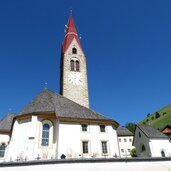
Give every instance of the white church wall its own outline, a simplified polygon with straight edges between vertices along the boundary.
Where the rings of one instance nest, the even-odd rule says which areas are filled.
[[[14,123],[12,135],[10,143],[8,148],[7,155],[7,160],[11,160],[24,159],[27,155],[28,157],[28,147],[29,143],[28,142],[29,132],[31,124],[31,118],[27,119],[19,120],[16,120]]]
[[[42,159],[48,159],[55,158],[56,154],[56,125],[55,120],[51,121],[52,120],[48,120],[41,118],[36,117],[38,116],[32,116],[32,118],[28,119],[16,120],[14,123],[12,135],[10,143],[8,148],[7,149],[7,154],[6,161],[25,160],[34,160],[38,157]],[[42,133],[42,124],[47,121],[49,123],[51,123],[50,132],[49,142],[49,146],[43,146],[41,145]]]
[[[151,153],[152,157],[162,157],[161,152],[163,151],[166,157],[171,157],[171,142],[170,144],[169,140],[166,140],[162,139],[164,140],[158,139],[151,139],[150,142]]]
[[[19,120],[15,120],[11,139],[10,143],[7,149],[7,156],[6,161],[27,160],[35,160],[36,158],[45,159],[43,160],[58,158],[63,154],[68,158],[97,157],[112,157],[116,155],[119,156],[119,152],[116,131],[112,125],[106,125],[105,132],[100,132],[100,126],[96,124],[88,124],[88,128],[87,132],[83,132],[82,129],[81,124],[77,123],[59,123],[59,129],[58,126],[58,122],[55,118],[50,120],[48,119],[38,118],[37,116],[32,116],[32,118]],[[49,144],[48,146],[42,146],[41,142],[42,140],[42,127],[43,123],[47,123],[50,125]],[[88,153],[83,155],[82,146],[82,141],[88,141]],[[107,143],[107,153],[102,155],[102,147],[101,142],[104,141]]]
[[[0,144],[5,143],[6,144],[9,140],[9,135],[7,134],[1,134],[0,132]]]
[[[56,139],[57,141],[56,134],[56,120],[54,119],[49,120],[51,119],[38,118],[37,122],[36,123],[36,134],[34,142],[34,146],[33,159],[36,159],[38,157],[41,159],[45,159],[43,160],[54,158],[56,157]],[[47,146],[42,146],[42,127],[44,123],[48,123],[50,125],[49,140],[49,145]]]
[[[118,148],[116,133],[116,132],[111,125],[106,126],[106,132],[104,133],[100,132],[100,130],[99,125],[95,125],[91,124],[88,125],[88,131],[86,132],[82,132],[81,128],[81,124],[71,123],[60,123],[59,126],[59,131],[60,131],[59,135],[59,139],[58,150],[59,148],[58,155],[58,159],[63,154],[68,158],[93,157],[101,157],[103,156],[101,146],[101,141],[105,141],[107,142],[108,154],[104,157],[114,156],[115,154],[119,155]],[[89,151],[88,154],[83,154],[82,147],[82,141],[88,141],[88,147]]]

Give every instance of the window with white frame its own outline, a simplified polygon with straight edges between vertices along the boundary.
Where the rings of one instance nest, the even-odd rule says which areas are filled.
[[[83,124],[81,125],[82,129],[82,132],[87,132],[88,130],[88,125],[87,124]]]
[[[102,148],[102,152],[103,154],[107,154],[108,153],[107,142],[108,141],[102,141],[101,144]]]
[[[88,154],[89,152],[89,142],[87,141],[82,141],[82,150],[83,154]]]
[[[0,158],[3,158],[5,154],[5,151],[6,147],[5,143],[2,143],[0,146]]]

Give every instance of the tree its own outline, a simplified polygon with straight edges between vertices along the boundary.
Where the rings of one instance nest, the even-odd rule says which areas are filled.
[[[136,124],[134,123],[126,123],[125,127],[130,131],[133,133],[135,132],[135,130]]]
[[[160,115],[158,111],[157,113],[156,111],[155,116],[156,119],[160,117]]]
[[[150,115],[150,113],[148,113],[147,116],[148,118]]]
[[[137,157],[136,149],[134,148],[133,148],[130,153],[131,156],[133,157]]]

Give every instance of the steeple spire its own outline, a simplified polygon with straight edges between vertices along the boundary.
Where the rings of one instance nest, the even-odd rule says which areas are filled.
[[[74,39],[74,37],[82,50],[79,38],[77,32],[74,22],[72,14],[72,9],[70,12],[70,16],[68,22],[68,24],[64,26],[66,27],[65,30],[65,36],[62,46],[62,50],[63,54],[66,52],[70,44],[73,40]]]

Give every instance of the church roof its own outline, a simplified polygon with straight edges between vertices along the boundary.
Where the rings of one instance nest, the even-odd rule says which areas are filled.
[[[75,39],[82,50],[81,45],[76,29],[72,15],[71,14],[68,22],[68,23],[66,27],[66,31],[65,29],[66,32],[64,40],[62,46],[62,50],[63,54],[66,52],[69,46],[73,40],[75,37]]]
[[[168,138],[168,136],[167,136],[158,130],[149,125],[143,124],[141,125],[137,125],[138,128],[149,138]]]
[[[39,95],[34,98],[32,102],[27,105],[19,114],[20,115],[38,113],[47,113],[52,112],[56,113],[56,117],[62,118],[75,119],[81,119],[100,120],[113,121],[113,120],[96,112],[91,110],[72,101],[63,96],[53,92],[51,90],[45,89]],[[117,126],[118,124],[118,123],[114,121],[116,124]]]
[[[129,131],[126,127],[119,126],[117,129],[117,135],[120,136],[133,136],[133,133]]]
[[[4,118],[0,120],[0,131],[6,131],[4,132],[9,131],[10,131],[14,116],[16,116],[12,113],[8,113]]]

